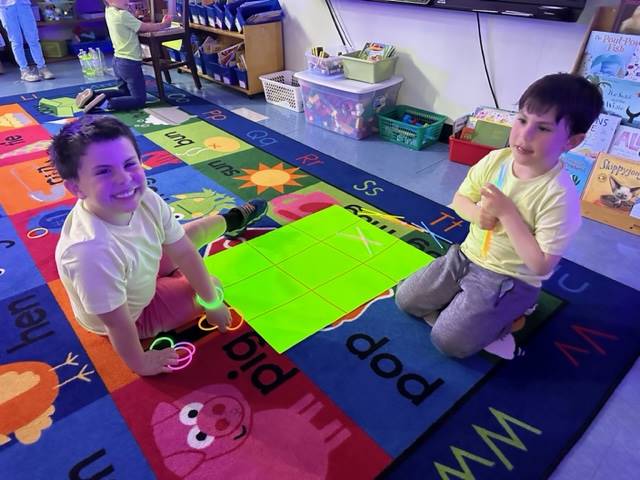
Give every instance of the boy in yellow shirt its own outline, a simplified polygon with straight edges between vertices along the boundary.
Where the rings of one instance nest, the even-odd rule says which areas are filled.
[[[142,108],[146,102],[146,89],[142,66],[142,51],[138,37],[138,33],[158,31],[170,27],[172,18],[168,15],[164,16],[161,23],[143,22],[138,19],[128,11],[129,0],[104,0],[106,6],[105,17],[110,37],[114,47],[113,69],[118,82],[118,88],[98,91],[87,89],[79,93],[76,99],[76,105],[87,113],[96,108],[106,108],[112,110],[129,110]]]
[[[562,153],[578,145],[603,108],[602,96],[597,88],[582,77],[569,74],[552,74],[536,80],[519,99],[519,111],[509,137],[510,147],[491,152],[471,168],[454,197],[451,207],[463,218],[471,223],[469,233],[461,246],[453,245],[447,253],[400,283],[397,289],[396,302],[400,309],[423,319],[433,326],[431,337],[433,344],[446,355],[463,358],[473,354],[511,331],[512,322],[536,303],[542,280],[549,278],[581,224],[579,194],[559,158]],[[482,246],[487,229],[494,231],[488,251],[483,253]],[[493,184],[504,167],[504,175],[501,190]]]

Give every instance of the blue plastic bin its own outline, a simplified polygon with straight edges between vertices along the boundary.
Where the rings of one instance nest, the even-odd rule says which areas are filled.
[[[206,13],[207,21],[208,25],[212,27],[216,27],[216,11],[213,7],[213,5],[209,5],[203,7]]]
[[[271,17],[259,22],[251,22],[254,24],[267,23],[279,21],[283,18],[283,15],[281,7],[277,0],[260,0],[256,1],[249,1],[241,5],[237,10],[235,20],[236,29],[241,33],[248,18],[255,14],[279,10],[279,14],[277,16]]]
[[[180,51],[175,50],[170,48],[167,48],[167,52],[169,56],[169,58],[173,61],[181,61],[181,56]]]
[[[225,4],[224,9],[224,24],[228,30],[237,30],[235,23],[235,21],[237,10],[246,0],[231,0]]]
[[[206,68],[209,76],[213,77],[217,81],[222,82],[223,80],[222,75],[223,71],[223,67],[216,62],[206,61]]]
[[[222,80],[224,84],[229,85],[238,85],[238,79],[235,67],[228,67],[220,66],[222,73]]]
[[[225,14],[223,5],[215,4],[212,7],[215,13],[215,27],[221,29],[226,29],[226,26],[224,20]]]
[[[232,67],[235,72],[237,78],[238,84],[241,88],[248,89],[248,75],[246,70],[241,70],[236,67]]]

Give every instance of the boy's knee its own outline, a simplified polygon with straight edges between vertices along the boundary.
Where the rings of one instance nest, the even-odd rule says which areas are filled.
[[[431,332],[431,340],[433,345],[442,353],[447,356],[462,359],[471,355],[476,352],[470,350],[464,343],[463,339],[460,338],[455,335],[448,334],[440,329],[436,327],[433,328]]]
[[[416,292],[406,287],[406,282],[401,282],[396,289],[395,298],[395,302],[398,308],[403,311],[410,314],[415,315],[415,306],[417,302],[417,297]]]

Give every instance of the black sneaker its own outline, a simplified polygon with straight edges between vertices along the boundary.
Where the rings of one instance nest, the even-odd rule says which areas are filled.
[[[236,238],[242,234],[250,224],[254,223],[264,216],[267,212],[268,208],[268,204],[265,200],[258,198],[250,201],[239,207],[235,207],[240,213],[242,216],[242,224],[236,229],[227,231],[224,235],[228,238]]]

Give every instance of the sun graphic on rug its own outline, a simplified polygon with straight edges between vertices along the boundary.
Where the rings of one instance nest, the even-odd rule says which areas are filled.
[[[302,185],[295,180],[306,176],[307,175],[293,173],[299,169],[297,167],[285,168],[283,163],[281,162],[271,167],[262,163],[259,163],[258,169],[242,169],[247,175],[236,177],[233,179],[243,180],[247,181],[239,188],[257,187],[257,194],[260,194],[270,188],[284,194],[284,185],[298,186]]]

